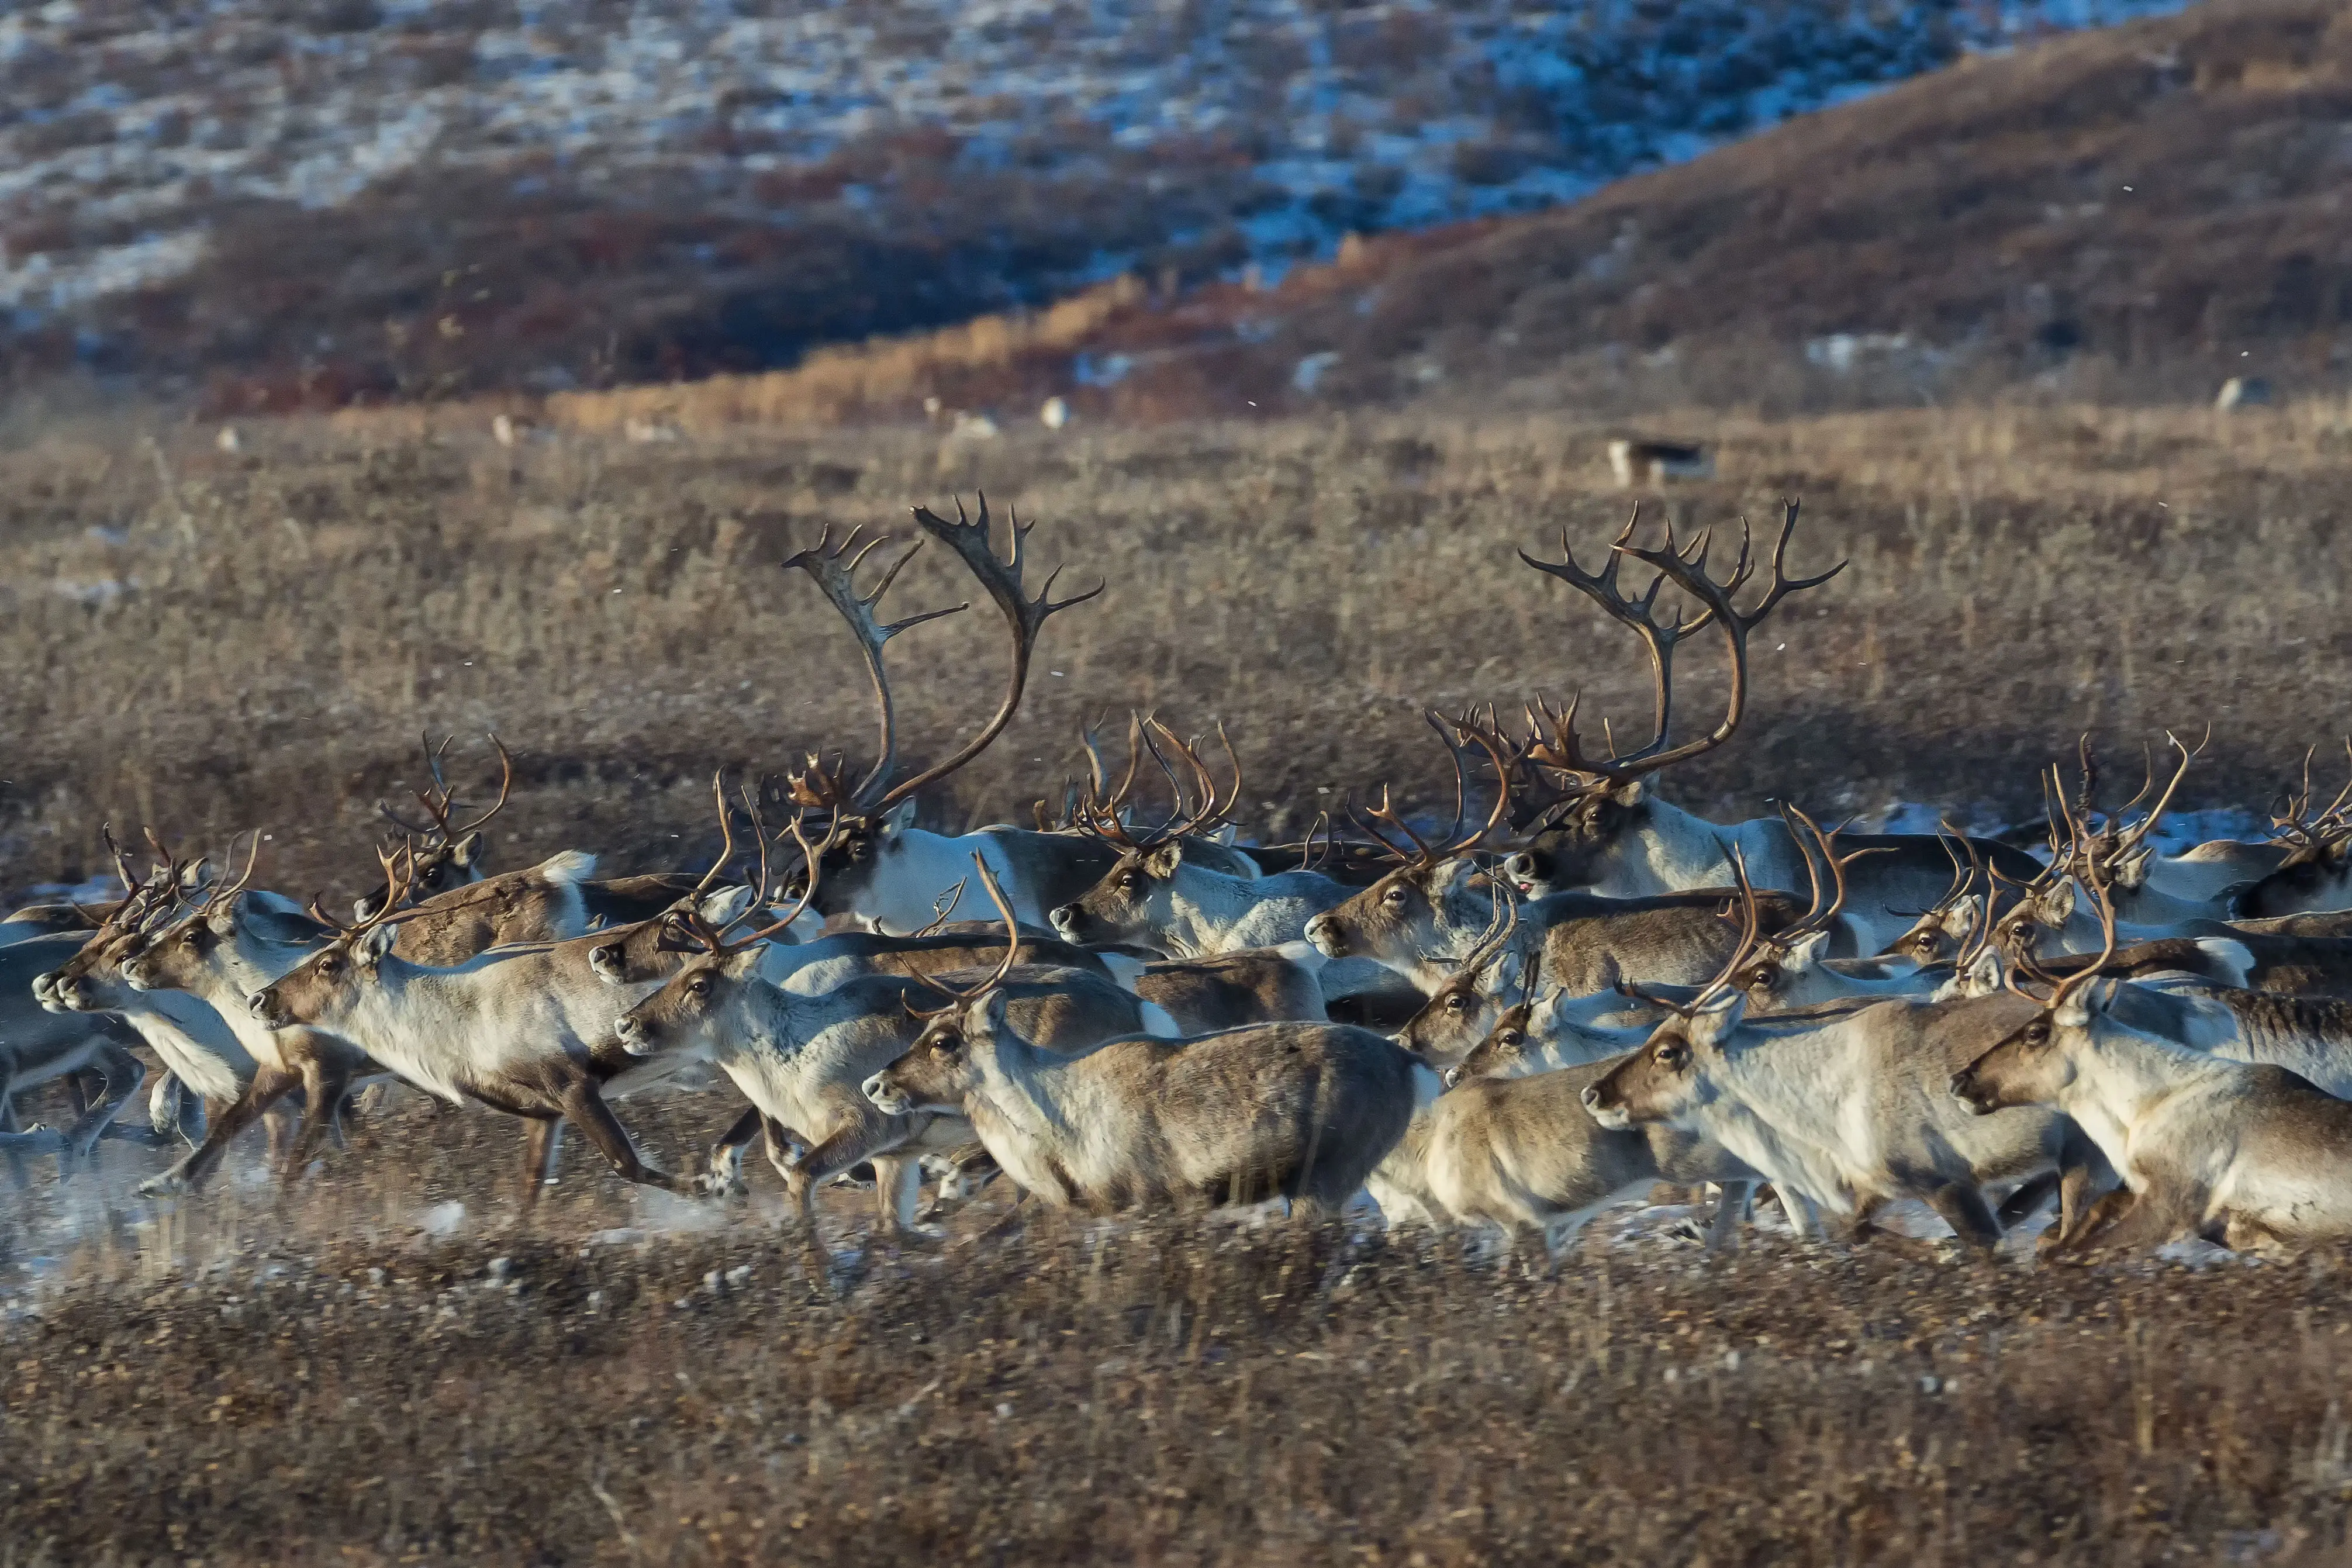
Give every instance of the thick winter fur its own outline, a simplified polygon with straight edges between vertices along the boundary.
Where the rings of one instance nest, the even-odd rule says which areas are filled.
[[[1581,994],[1612,989],[1620,982],[1700,984],[1718,973],[1740,939],[1742,925],[1735,889],[1727,886],[1637,899],[1617,899],[1576,892],[1553,894],[1522,905],[1509,951],[1517,962],[1534,958],[1540,982]],[[1369,958],[1433,994],[1493,924],[1495,888],[1467,858],[1398,868],[1308,923],[1306,936],[1330,958]],[[1804,913],[1801,901],[1776,893],[1759,895],[1759,930],[1775,932]],[[1517,962],[1497,964],[1496,985],[1517,984]]]
[[[770,947],[761,965],[761,977],[805,996],[821,994],[861,974],[878,973],[910,977],[992,967],[1003,958],[1006,939],[1001,924],[975,931],[955,931],[920,938],[857,931],[832,934],[802,945]],[[1023,933],[1017,963],[1081,970],[1112,978],[1112,967],[1103,957],[1051,935]]]
[[[2036,1014],[1950,1079],[1953,1096],[1981,1116],[1997,1117],[2022,1106],[2053,1106],[2080,1127],[2123,1178],[2126,1193],[2112,1195],[2066,1247],[2069,1250],[2153,1247],[2192,1234],[2236,1248],[2303,1246],[2352,1236],[2352,1107],[2282,1067],[2227,1061],[2127,1026],[2110,1009],[2122,986],[2097,981],[2053,1010]]]
[[[1084,895],[1052,909],[1055,931],[1073,942],[1145,944],[1174,957],[1197,957],[1272,946],[1302,939],[1309,920],[1348,900],[1351,889],[1316,872],[1298,870],[1247,879],[1202,864],[1181,840],[1127,852]]]
[[[1136,994],[1165,1010],[1183,1036],[1202,1035],[1248,1025],[1283,1021],[1326,1021],[1326,1004],[1318,976],[1326,960],[1309,944],[1300,942],[1206,957],[1174,959],[1148,964],[1131,984]]]
[[[815,997],[787,991],[760,980],[757,951],[698,957],[622,1018],[616,1031],[626,1050],[654,1059],[690,1054],[710,1058],[751,1100],[770,1130],[766,1146],[805,1227],[814,1189],[859,1163],[876,1161],[882,1226],[895,1232],[908,1225],[920,1155],[950,1152],[971,1139],[970,1128],[931,1113],[895,1114],[878,1110],[861,1091],[862,1083],[905,1053],[923,1026],[906,1008],[938,1005],[938,997],[918,980],[887,973],[857,976]],[[1002,991],[1017,1026],[1046,1052],[1080,1050],[1168,1020],[1102,976],[1076,970],[1014,968]],[[722,1142],[708,1187],[723,1191],[737,1184],[740,1144]]]
[[[1575,997],[1553,989],[1531,1004],[1516,1005],[1499,1013],[1488,1033],[1444,1071],[1449,1087],[1477,1079],[1513,1078],[1557,1071],[1621,1056],[1647,1040],[1657,1026],[1657,1010],[1635,1005],[1612,996]]]
[[[1117,847],[1091,835],[1035,831],[999,826],[952,837],[913,826],[914,803],[909,800],[880,822],[855,821],[825,855],[815,906],[825,918],[850,912],[867,918],[885,932],[902,934],[922,929],[934,919],[934,901],[971,876],[972,855],[981,855],[1023,923],[1045,926],[1048,910],[1079,897],[1101,879],[1121,856]],[[1244,879],[1258,874],[1255,859],[1207,838],[1189,837],[1181,841],[1197,862]]]
[[[1021,1186],[1051,1205],[1102,1215],[1133,1209],[1197,1209],[1283,1196],[1335,1210],[1349,1199],[1405,1131],[1429,1073],[1392,1043],[1366,1030],[1328,1024],[1287,1023],[1246,1027],[1179,1043],[1128,1037],[1068,1060],[1041,1051],[1007,1026],[1001,998],[988,997],[933,1024],[902,1058],[867,1080],[866,1096],[887,1114],[903,1115],[927,1110],[962,1114],[1003,1170]]]
[[[1654,1183],[1727,1184],[1714,1240],[1727,1241],[1756,1173],[1704,1135],[1661,1124],[1613,1131],[1597,1124],[1582,1105],[1582,1093],[1623,1059],[1612,1058],[1528,1077],[1469,1081],[1445,1094],[1432,1109],[1423,1157],[1429,1190],[1441,1206],[1461,1223],[1493,1225],[1514,1236],[1536,1233],[1555,1251],[1600,1210],[1643,1194]]]
[[[1855,1226],[1883,1202],[1907,1197],[1927,1202],[1970,1245],[1990,1248],[2002,1232],[1979,1190],[1990,1184],[2062,1175],[2062,1235],[2071,1230],[2103,1170],[2066,1119],[2045,1109],[2011,1111],[2004,1118],[1970,1119],[1948,1093],[1951,1075],[2029,1016],[2032,1005],[2005,994],[1952,1005],[1898,1000],[1764,1020],[1746,1019],[1744,995],[1734,991],[1695,1017],[1670,1019],[1645,1046],[1596,1080],[1583,1100],[1601,1125],[1620,1129],[1661,1121],[1709,1135],[1798,1202],[1790,1213],[1808,1205]]]
[[[1719,826],[1657,798],[1641,781],[1588,794],[1561,821],[1506,861],[1504,869],[1529,898],[1576,888],[1617,898],[1729,885],[1735,851],[1742,858],[1753,885],[1795,894],[1808,889],[1807,853],[1778,816]],[[1851,867],[1840,953],[1877,952],[1906,931],[1915,917],[1901,911],[1923,910],[1942,897],[1951,883],[1951,861],[1941,840],[1930,835],[1840,836],[1840,850],[1876,850]],[[1994,841],[1979,841],[1977,851],[2004,875],[2021,881],[2040,873],[2042,867],[2021,850]]]

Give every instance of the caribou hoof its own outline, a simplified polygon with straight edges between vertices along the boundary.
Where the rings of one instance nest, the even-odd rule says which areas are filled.
[[[190,1190],[186,1178],[178,1171],[167,1171],[140,1183],[134,1190],[138,1195],[148,1197],[174,1197],[182,1195]]]
[[[738,1169],[714,1169],[706,1171],[695,1178],[692,1184],[694,1195],[709,1198],[749,1198],[749,1187]]]

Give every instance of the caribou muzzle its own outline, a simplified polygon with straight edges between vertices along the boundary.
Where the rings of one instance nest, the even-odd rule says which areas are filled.
[[[1327,958],[1337,959],[1348,956],[1347,943],[1341,926],[1327,912],[1314,916],[1304,928],[1304,934],[1308,942]]]
[[[1586,1087],[1580,1097],[1581,1102],[1597,1124],[1610,1131],[1628,1131],[1633,1125],[1632,1119],[1622,1104],[1613,1094],[1605,1094],[1603,1083]]]
[[[253,993],[248,999],[248,1013],[255,1018],[272,1029],[287,1027],[290,1021],[290,1017],[281,1000],[276,994],[273,987]]]
[[[626,1054],[635,1057],[651,1056],[656,1048],[656,1044],[643,1021],[632,1014],[625,1014],[614,1025],[615,1035]]]
[[[1975,1063],[1952,1076],[1948,1083],[1952,1094],[1979,1116],[1990,1115],[2002,1108],[1995,1092],[1981,1081]]]
[[[862,1091],[869,1101],[887,1115],[902,1115],[907,1113],[909,1103],[907,1098],[889,1079],[887,1069],[868,1077],[861,1086]]]

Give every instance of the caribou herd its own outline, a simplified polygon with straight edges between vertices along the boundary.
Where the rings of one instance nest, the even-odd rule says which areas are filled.
[[[383,883],[345,919],[258,886],[260,832],[214,868],[151,835],[148,869],[117,847],[118,900],[25,908],[0,922],[0,1155],[22,1193],[44,1157],[68,1177],[110,1132],[147,1137],[178,1153],[141,1192],[190,1202],[257,1120],[281,1182],[331,1178],[347,1120],[371,1137],[368,1086],[390,1081],[521,1122],[520,1203],[552,1181],[562,1131],[576,1129],[623,1180],[709,1202],[744,1193],[743,1151],[757,1138],[813,1247],[816,1189],[871,1172],[880,1232],[912,1240],[934,1213],[1001,1176],[1024,1199],[1092,1214],[1268,1203],[1328,1213],[1369,1198],[1387,1224],[1477,1227],[1557,1248],[1595,1213],[1664,1184],[1717,1195],[1704,1240],[1730,1247],[1769,1202],[1800,1238],[1860,1242],[1913,1199],[1983,1253],[2054,1205],[2039,1252],[2070,1258],[2200,1238],[2232,1248],[2295,1247],[2352,1232],[2352,784],[2320,806],[2308,780],[2275,805],[2270,836],[2163,853],[2153,835],[2198,750],[2175,740],[2131,802],[2104,806],[2091,745],[2045,775],[2046,854],[1962,834],[1850,835],[1790,804],[1762,819],[1717,824],[1661,800],[1653,775],[1730,740],[1747,709],[1749,638],[1780,603],[1836,575],[1790,576],[1790,504],[1766,550],[1745,529],[1727,570],[1704,535],[1643,543],[1638,510],[1598,565],[1521,557],[1597,605],[1645,650],[1654,700],[1646,741],[1595,746],[1573,703],[1428,715],[1453,778],[1451,821],[1410,817],[1380,791],[1289,846],[1237,841],[1242,766],[1223,731],[1188,739],[1153,715],[1129,719],[1123,754],[1088,730],[1085,770],[1034,821],[949,836],[917,826],[920,801],[1005,730],[1048,619],[1090,598],[1028,589],[1017,519],[1000,554],[984,500],[975,516],[914,510],[915,540],[876,575],[854,531],[792,557],[853,632],[872,687],[878,735],[866,766],[818,752],[774,783],[712,784],[721,851],[704,869],[605,879],[582,851],[492,875],[481,830],[512,790],[511,758],[488,811],[462,810],[428,739],[429,787],[376,851]],[[1003,617],[1010,681],[989,721],[940,761],[911,772],[899,758],[886,645],[950,608],[882,619],[883,595],[926,541],[951,551]],[[722,1079],[748,1106],[695,1170],[649,1161],[614,1108],[633,1095],[717,1089]],[[1725,647],[1728,694],[1711,729],[1676,738],[1674,657],[1693,637]],[[78,1110],[62,1129],[21,1121],[15,1097],[63,1079]],[[145,1087],[156,1063],[143,1133],[116,1120]]]

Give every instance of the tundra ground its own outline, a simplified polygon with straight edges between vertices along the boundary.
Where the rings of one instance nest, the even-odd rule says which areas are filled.
[[[564,847],[599,849],[613,870],[675,867],[712,841],[707,780],[718,763],[775,773],[818,746],[868,755],[871,729],[851,639],[809,583],[777,564],[829,524],[911,531],[905,509],[980,490],[1038,521],[1030,571],[1109,589],[1047,626],[1022,716],[936,811],[1022,819],[1076,766],[1080,722],[1140,703],[1190,731],[1224,721],[1248,769],[1244,831],[1295,838],[1326,808],[1387,780],[1423,808],[1437,805],[1447,775],[1420,710],[1585,689],[1587,716],[1636,737],[1649,720],[1647,674],[1633,640],[1568,588],[1519,564],[1516,550],[1598,563],[1633,501],[1610,480],[1600,428],[1565,417],[1377,419],[1015,435],[971,445],[920,432],[730,435],[652,445],[565,435],[500,448],[478,417],[438,425],[245,426],[234,454],[184,426],[143,443],[134,417],[45,428],[0,456],[1,895],[102,870],[99,823],[151,824],[185,844],[265,830],[264,885],[356,893],[373,875],[374,804],[421,782],[415,732],[459,731],[452,778],[477,799],[496,775],[478,731],[495,727],[519,756],[517,799],[491,833],[490,864],[512,868]],[[1989,824],[2038,816],[2034,770],[2096,729],[2121,773],[2166,726],[2214,735],[2180,802],[2263,809],[2314,742],[2329,752],[2352,692],[2343,584],[2352,581],[2352,406],[2336,399],[2239,415],[2026,406],[1758,423],[1699,417],[1664,428],[1716,444],[1718,478],[1649,502],[1685,529],[1770,518],[1783,495],[1805,502],[1791,570],[1853,562],[1755,638],[1749,713],[1736,741],[1662,782],[1685,805],[1747,816],[1791,797],[1827,816],[1915,800]],[[985,605],[894,641],[903,747],[935,757],[992,707],[1003,677],[1002,633]],[[1720,651],[1701,639],[1677,661],[1687,733],[1711,723],[1723,692]],[[893,593],[901,613],[962,602],[970,582],[930,551]]]
[[[504,1205],[512,1124],[411,1101],[391,1111],[317,1183],[282,1205],[251,1181],[167,1215],[121,1196],[149,1157],[113,1144],[68,1216],[49,1205],[15,1238],[68,1250],[10,1257],[0,1301],[0,1559],[13,1563],[1372,1562],[2340,1562],[2351,1517],[2352,1258],[2053,1268],[1955,1262],[1922,1244],[1811,1250],[1767,1234],[1715,1260],[1654,1226],[1601,1225],[1551,1278],[1449,1239],[1281,1221],[1086,1224],[1042,1216],[1003,1230],[1001,1192],[955,1219],[945,1242],[895,1256],[854,1250],[866,1194],[836,1194],[825,1223],[837,1259],[820,1273],[751,1206],[710,1211],[623,1194],[574,1148],[540,1219],[519,1226]],[[667,1152],[725,1117],[695,1102],[632,1116]]]
[[[37,1195],[0,1226],[0,1562],[1189,1561],[2339,1561],[2352,1498],[2350,1258],[2056,1268],[1958,1264],[1915,1243],[1808,1251],[1770,1237],[1712,1261],[1649,1224],[1604,1226],[1548,1279],[1447,1239],[1274,1223],[1013,1224],[995,1191],[929,1248],[859,1253],[866,1194],[828,1194],[835,1267],[816,1274],[753,1204],[709,1208],[624,1193],[576,1143],[535,1220],[512,1219],[513,1123],[406,1100],[288,1200],[248,1174],[169,1210],[128,1195],[161,1155],[109,1143],[102,1170]],[[1514,547],[1592,561],[1625,512],[1588,426],[1517,417],[1017,437],[971,447],[909,432],[632,445],[563,436],[504,450],[475,427],[247,426],[232,454],[198,431],[48,428],[0,457],[1,887],[91,874],[103,817],[209,845],[261,826],[266,885],[360,890],[375,802],[418,782],[413,731],[499,729],[522,769],[492,863],[590,847],[618,868],[677,864],[707,847],[710,767],[779,768],[814,744],[864,745],[868,727],[845,634],[780,560],[827,523],[900,526],[904,505],[979,488],[1044,519],[1032,551],[1111,591],[1049,627],[1028,707],[943,814],[1017,815],[1068,767],[1083,715],[1147,702],[1189,728],[1224,719],[1251,770],[1244,827],[1294,835],[1345,791],[1391,777],[1433,804],[1442,771],[1417,710],[1584,685],[1623,731],[1647,718],[1641,661],[1581,601],[1517,563]],[[1687,528],[1806,498],[1792,567],[1854,563],[1757,640],[1753,703],[1739,738],[1664,787],[1695,807],[1747,813],[1775,795],[1843,812],[1908,799],[2010,822],[2032,810],[2032,770],[2093,725],[2115,742],[2214,722],[2183,801],[2259,809],[2352,700],[2341,584],[2352,579],[2352,414],[2338,403],[2215,416],[2032,408],[1705,426],[1722,477],[1655,501]],[[1002,651],[978,612],[897,642],[906,745],[933,755],[995,697]],[[663,1163],[681,1165],[737,1109],[726,1093],[622,1108]],[[954,602],[961,585],[923,562],[898,590],[906,609]],[[1685,716],[1720,699],[1720,668],[1689,656]]]

